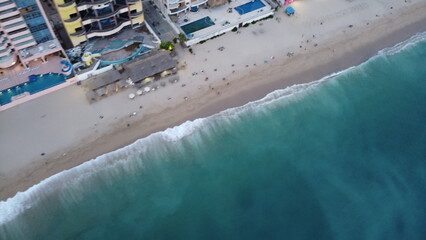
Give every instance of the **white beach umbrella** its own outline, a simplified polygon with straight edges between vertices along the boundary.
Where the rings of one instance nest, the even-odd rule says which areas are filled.
[[[144,90],[146,92],[148,92],[152,89],[149,87],[145,87]]]
[[[128,99],[134,99],[135,98],[135,94],[134,93],[130,93],[128,97],[130,98]]]
[[[143,90],[137,90],[136,94],[140,96],[140,94],[141,96],[143,92],[141,91]]]

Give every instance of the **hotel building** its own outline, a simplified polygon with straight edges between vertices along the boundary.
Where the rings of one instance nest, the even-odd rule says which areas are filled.
[[[199,7],[203,4],[207,4],[208,0],[157,0],[153,1],[155,2],[157,6],[164,15],[176,15],[180,13],[186,12],[192,9],[193,11],[198,10]]]
[[[45,14],[38,0],[0,0],[0,69],[4,69],[13,66],[18,61],[19,53],[22,50],[55,39],[53,31],[46,19]]]
[[[128,27],[137,28],[141,26],[144,20],[143,9],[141,0],[53,0],[55,4],[66,31],[73,45],[76,46],[87,41],[87,40],[99,37],[105,37],[113,35],[117,33],[124,28]]]

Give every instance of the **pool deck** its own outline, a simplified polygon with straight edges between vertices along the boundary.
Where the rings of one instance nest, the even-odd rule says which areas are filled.
[[[260,19],[269,15],[273,15],[274,11],[269,4],[265,0],[261,0],[265,5],[265,6],[254,11],[241,15],[237,12],[234,8],[243,4],[250,2],[250,0],[233,0],[231,3],[220,6],[213,8],[206,8],[205,6],[201,6],[197,12],[191,12],[189,11],[180,15],[176,25],[180,27],[181,26],[188,24],[204,17],[209,16],[214,23],[215,21],[215,25],[202,29],[193,33],[192,34],[191,39],[187,41],[187,45],[192,45],[204,40],[208,39],[216,35],[232,30],[232,28],[237,27],[241,24],[249,23],[255,20]],[[227,12],[231,8],[233,12]]]
[[[53,92],[63,88],[75,84],[77,81],[77,77],[72,77],[74,78],[67,79],[66,82],[57,85],[39,92],[29,95],[24,96],[11,102],[4,105],[0,105],[0,111],[3,111],[21,104],[32,100],[42,96]]]
[[[32,61],[27,65],[29,65],[27,69],[20,64],[16,64],[16,65],[3,71],[0,75],[0,90],[8,89],[9,88],[23,83],[28,81],[30,75],[39,75],[49,73],[62,73],[62,64],[60,63],[63,59],[58,56],[46,56],[47,61],[43,63],[40,59],[36,61]]]

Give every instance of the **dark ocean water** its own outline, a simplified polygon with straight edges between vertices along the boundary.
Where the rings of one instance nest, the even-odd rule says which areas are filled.
[[[393,48],[384,50],[365,63],[316,82],[273,92],[263,99],[239,108],[229,110],[205,119],[199,119],[150,136],[124,148],[58,174],[0,204],[0,239],[272,239],[396,239],[426,239],[426,47],[425,34],[421,34]]]

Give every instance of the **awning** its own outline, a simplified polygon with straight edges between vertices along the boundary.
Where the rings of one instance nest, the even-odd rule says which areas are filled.
[[[104,87],[102,87],[98,89],[97,88],[96,92],[98,96],[102,96],[106,94],[106,88]]]

